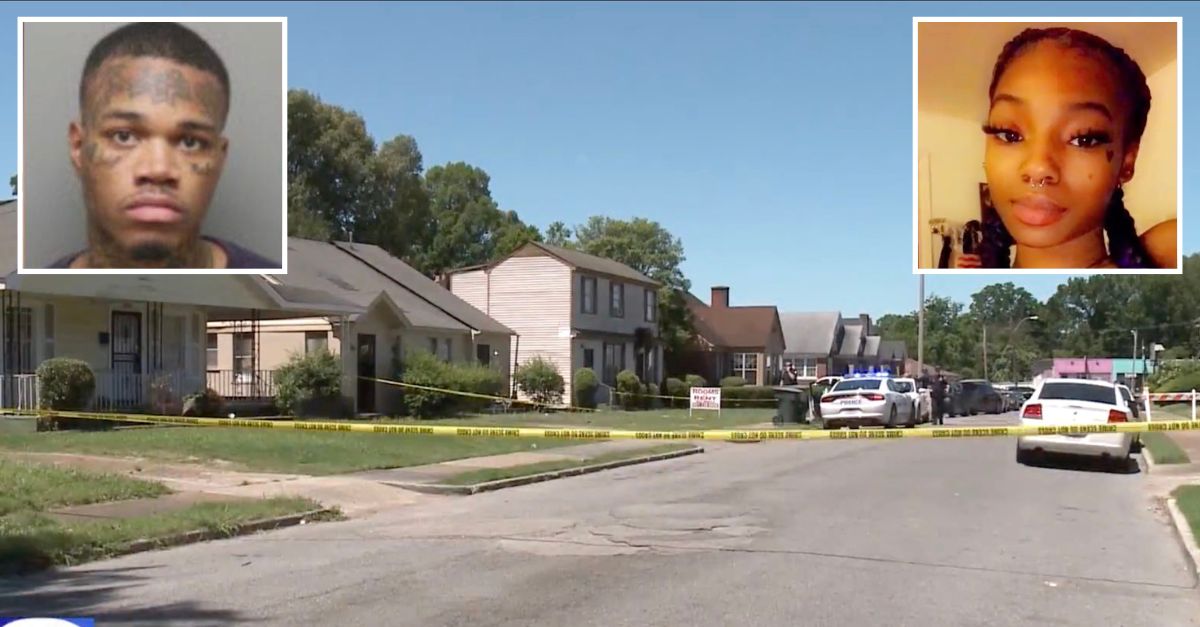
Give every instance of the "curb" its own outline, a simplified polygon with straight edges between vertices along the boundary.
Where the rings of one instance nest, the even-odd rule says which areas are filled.
[[[125,548],[112,554],[105,559],[153,550],[212,540],[221,539],[250,534],[255,532],[293,526],[304,523],[307,519],[337,512],[331,508],[321,508],[293,514],[247,522],[235,526],[230,530],[225,531],[215,530],[195,530],[155,539],[142,539],[133,541]]]
[[[1175,498],[1168,498],[1167,507],[1179,538],[1185,549],[1194,583],[1200,573],[1200,548],[1187,520],[1179,508]]]
[[[422,493],[445,495],[472,495],[480,492],[491,491],[591,473],[627,466],[666,460],[705,452],[702,446],[693,446],[682,450],[571,468],[468,485],[427,484],[386,481],[380,483]]]

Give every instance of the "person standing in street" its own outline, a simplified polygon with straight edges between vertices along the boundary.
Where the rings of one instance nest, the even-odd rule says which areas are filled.
[[[931,389],[932,409],[932,420],[935,425],[944,425],[945,404],[947,392],[947,386],[944,376],[939,374],[934,382]]]

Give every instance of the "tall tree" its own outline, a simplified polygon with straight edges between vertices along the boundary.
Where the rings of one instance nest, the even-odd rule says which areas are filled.
[[[399,135],[382,145],[370,162],[369,183],[373,195],[369,202],[359,207],[359,214],[353,217],[357,226],[356,240],[378,244],[390,253],[407,261],[417,260],[432,239],[430,199],[423,177],[422,157],[414,137]]]
[[[545,238],[545,242],[548,244],[561,247],[570,247],[574,245],[572,238],[572,230],[560,221],[555,221],[547,227]]]
[[[428,274],[435,275],[457,267],[486,263],[510,253],[530,241],[540,241],[541,237],[536,228],[522,222],[516,212],[500,210],[490,193],[490,177],[483,169],[461,162],[429,168],[425,178],[429,195],[433,227],[432,239],[421,255],[418,266]]]

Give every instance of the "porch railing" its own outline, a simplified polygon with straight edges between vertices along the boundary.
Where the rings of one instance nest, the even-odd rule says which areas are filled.
[[[203,390],[204,381],[201,375],[182,372],[160,372],[151,374],[99,371],[95,373],[96,389],[93,397],[92,408],[97,411],[126,410],[139,410],[144,409],[157,413],[177,414],[182,408],[183,401],[186,396]]]
[[[31,411],[37,409],[39,402],[37,378],[37,374],[19,374],[17,375],[0,375],[0,408],[24,411]]]
[[[274,398],[276,391],[273,370],[242,371],[228,370],[208,370],[207,375],[207,387],[212,389],[226,399],[261,399]]]

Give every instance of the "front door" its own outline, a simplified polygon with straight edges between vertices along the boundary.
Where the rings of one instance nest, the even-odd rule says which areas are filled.
[[[370,413],[375,411],[375,398],[376,382],[362,377],[374,379],[376,375],[376,337],[372,334],[358,334],[357,338],[358,352],[358,396],[358,413]]]
[[[119,312],[112,312],[111,329],[111,380],[108,392],[111,396],[111,402],[119,406],[129,407],[139,405],[142,399],[141,372],[142,365],[141,346],[141,314],[137,312]]]

